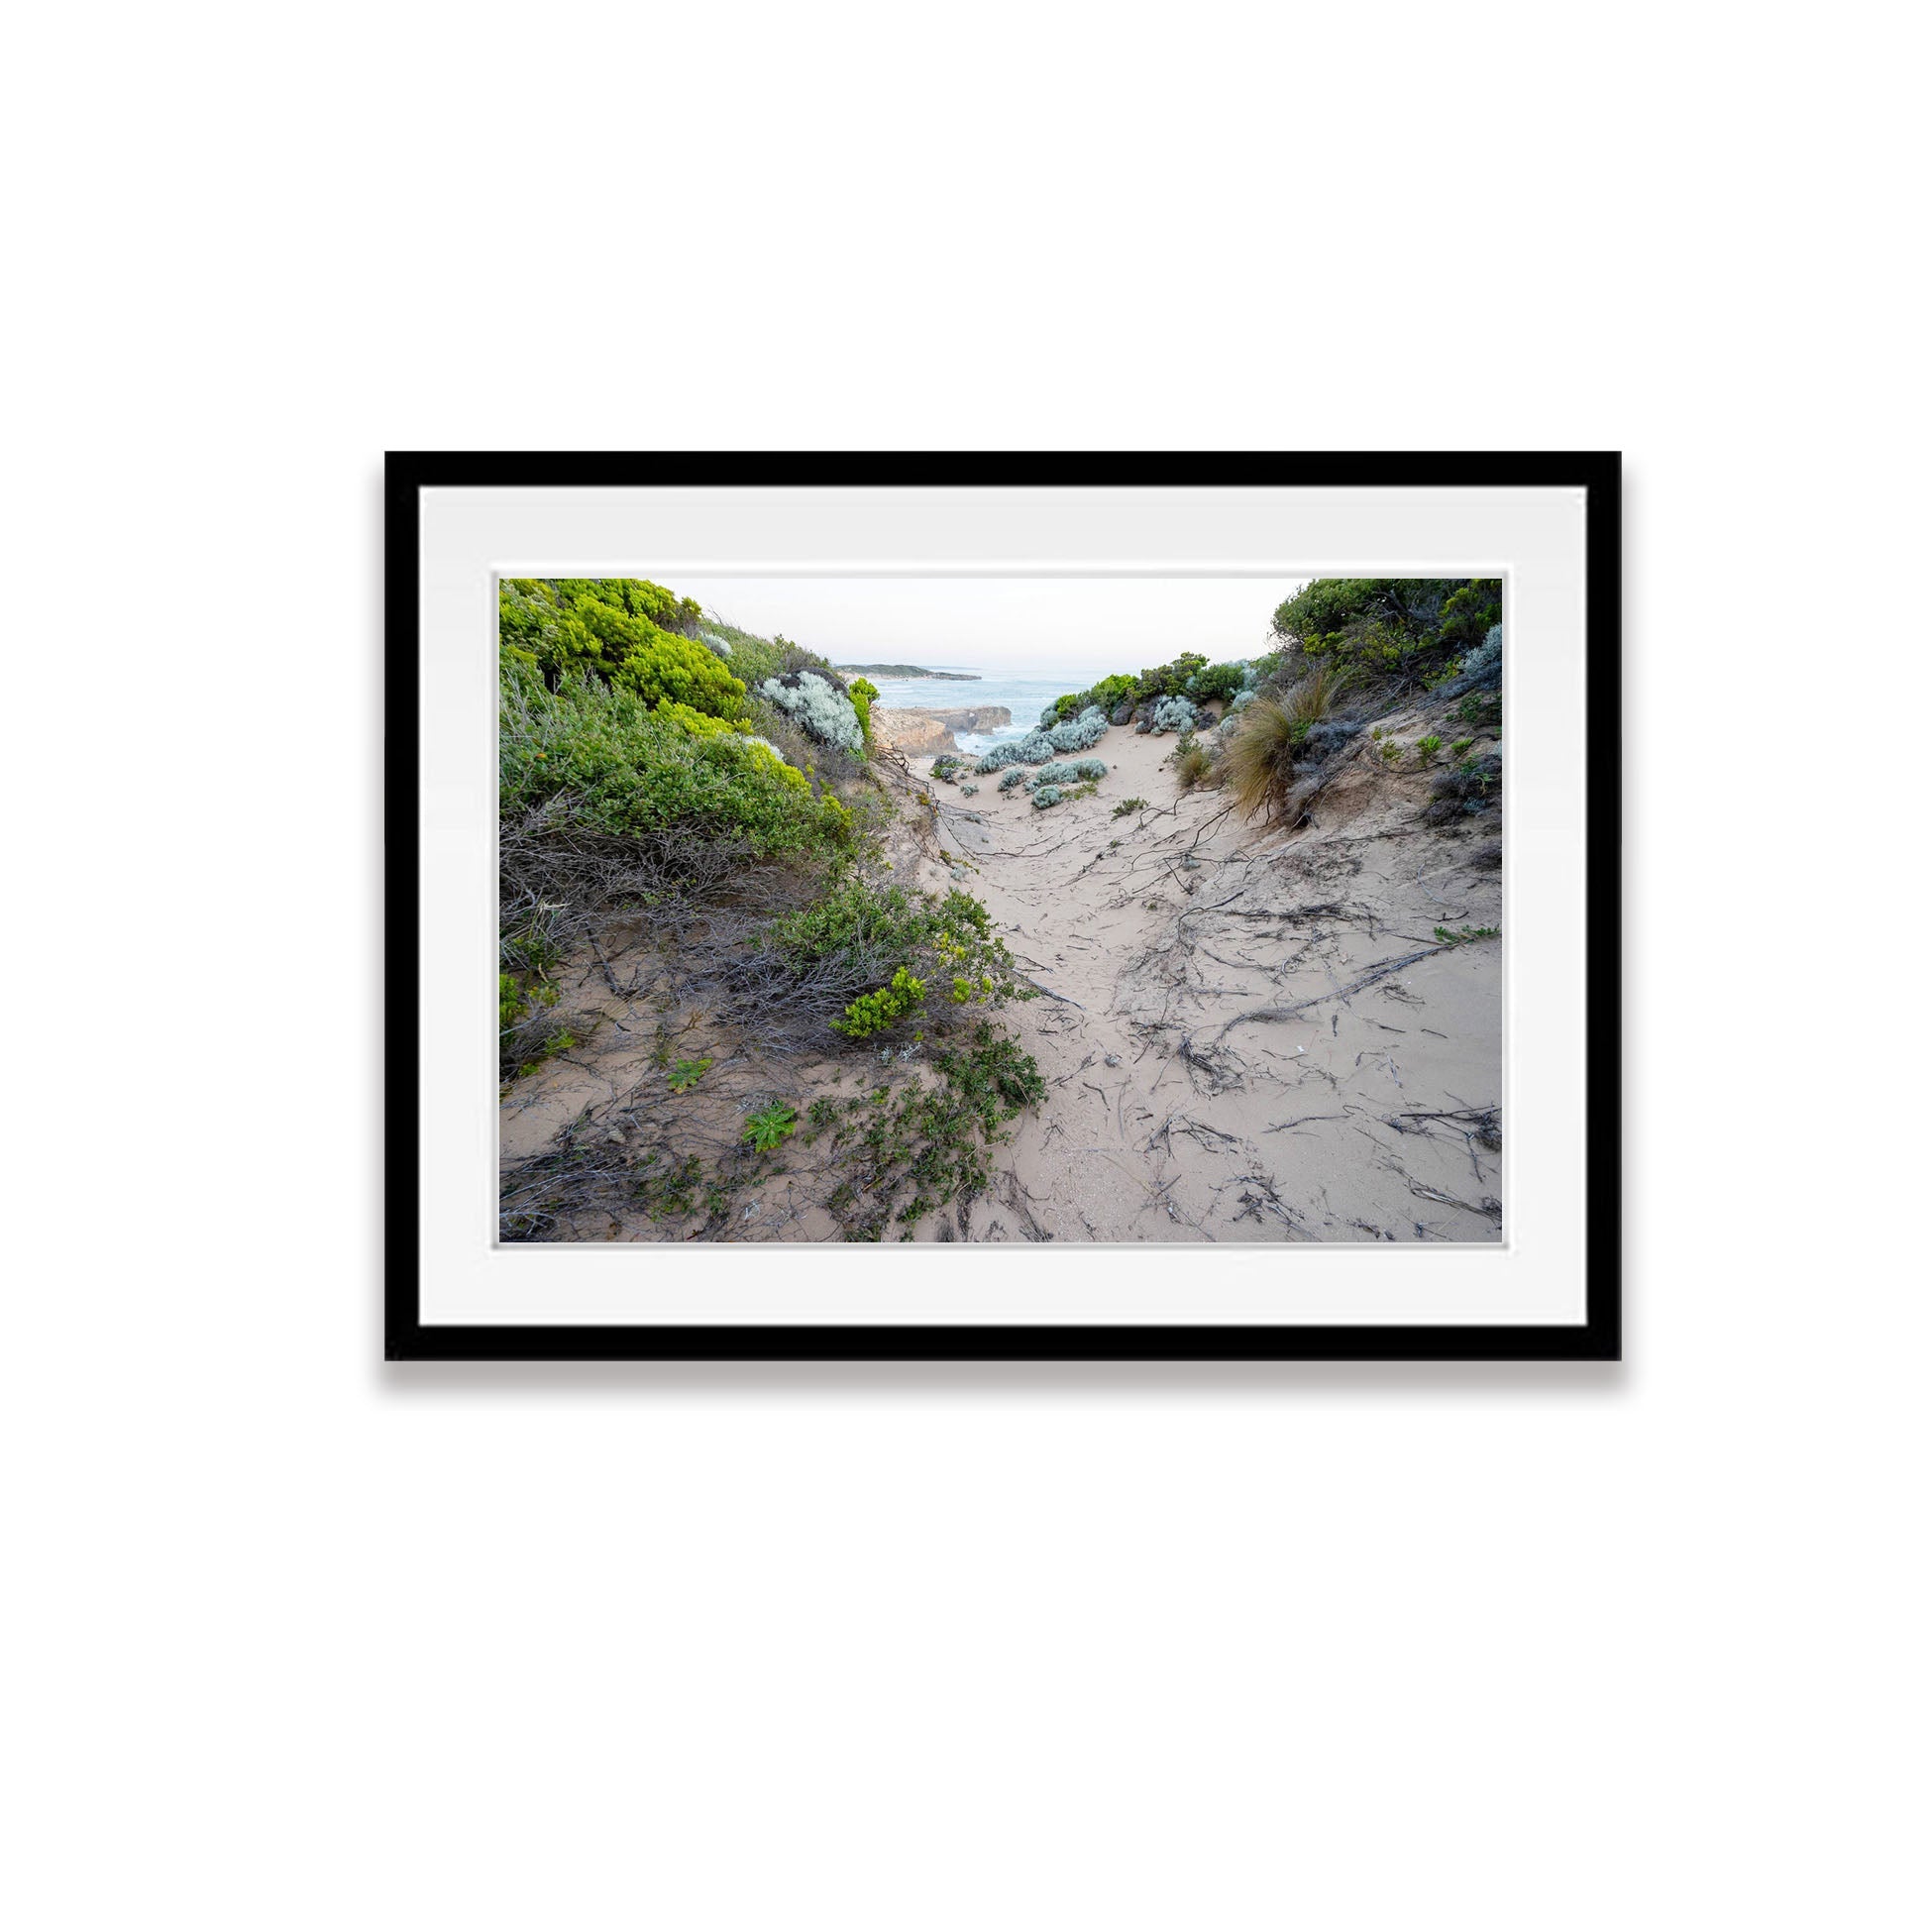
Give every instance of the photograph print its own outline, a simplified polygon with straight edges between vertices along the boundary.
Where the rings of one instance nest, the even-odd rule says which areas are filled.
[[[1504,1238],[1505,666],[1512,648],[1501,577],[652,577],[497,579],[499,1243],[1495,1244]]]

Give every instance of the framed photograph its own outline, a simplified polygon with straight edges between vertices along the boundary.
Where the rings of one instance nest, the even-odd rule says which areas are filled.
[[[1619,458],[1614,454],[915,455],[399,453],[387,458],[387,1350],[391,1358],[1617,1358],[1619,1351]]]

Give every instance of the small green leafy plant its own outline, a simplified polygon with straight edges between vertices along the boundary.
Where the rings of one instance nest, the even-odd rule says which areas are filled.
[[[672,1092],[681,1094],[695,1087],[713,1063],[712,1057],[707,1056],[698,1059],[680,1059],[669,1072],[667,1083]]]
[[[1442,749],[1444,741],[1439,734],[1430,733],[1417,741],[1415,748],[1419,762],[1427,764]]]
[[[1114,807],[1112,815],[1117,819],[1146,807],[1149,802],[1142,798],[1135,797],[1121,802]]]
[[[794,1107],[784,1103],[774,1103],[748,1117],[743,1139],[752,1143],[756,1151],[762,1153],[772,1151],[796,1130],[799,1117]]]
[[[1464,927],[1453,931],[1438,924],[1434,929],[1436,939],[1446,945],[1462,945],[1478,940],[1500,936],[1501,928],[1496,926]]]

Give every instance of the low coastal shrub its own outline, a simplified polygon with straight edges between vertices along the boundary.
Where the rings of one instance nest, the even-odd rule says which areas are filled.
[[[1058,805],[1066,795],[1060,786],[1049,784],[1037,788],[1032,795],[1032,805],[1035,809],[1046,809]]]
[[[916,1010],[927,983],[966,981],[971,999],[994,1005],[1035,997],[1035,990],[1020,981],[1006,943],[994,934],[988,909],[970,894],[954,889],[941,898],[872,881],[853,871],[813,902],[767,923],[758,943],[778,956],[801,980],[837,989],[877,988],[847,1011],[844,1020],[869,1022],[861,1033],[835,1020],[835,1029],[855,1039],[890,1027]]]
[[[1002,778],[998,789],[1003,793],[1012,791],[1025,784],[1029,775],[1023,767],[1016,765],[1007,770]]]
[[[1052,758],[1057,750],[1085,748],[1078,746],[1057,746],[1045,731],[1035,731],[1022,738],[996,745],[980,758],[974,770],[982,776],[1004,769],[1016,763],[1040,764]]]
[[[1104,761],[1092,757],[1066,761],[1054,761],[1042,766],[1034,773],[1031,781],[1034,785],[1075,783],[1105,778],[1108,769]]]
[[[1085,692],[1064,695],[1044,708],[1040,720],[1042,728],[1072,719],[1086,709],[1095,708],[1110,714],[1123,703],[1134,698],[1138,690],[1138,681],[1128,674],[1114,674],[1100,680]]]
[[[830,1022],[833,1030],[854,1041],[864,1039],[889,1028],[923,1006],[926,984],[903,966],[896,970],[890,983],[873,993],[854,1000],[840,1017]]]
[[[828,852],[850,842],[854,815],[830,796],[814,800],[808,782],[765,745],[732,730],[692,729],[677,710],[662,713],[634,691],[579,671],[568,672],[553,691],[506,654],[499,698],[499,807],[507,818],[548,806],[559,819],[620,836],[671,830],[743,842],[753,854]]]
[[[1181,731],[1193,728],[1198,720],[1198,712],[1192,701],[1185,697],[1176,695],[1163,698],[1154,708],[1150,722],[1151,731],[1156,735],[1171,730]]]
[[[654,705],[671,705],[732,721],[742,714],[745,687],[704,645],[668,633],[660,633],[649,644],[630,652],[612,673],[612,682]]]
[[[1499,630],[1501,615],[1500,580],[1325,579],[1314,581],[1276,608],[1273,628],[1288,650],[1306,660],[1328,658],[1350,666],[1372,679],[1402,687],[1429,687],[1467,676],[1473,658],[1489,651],[1489,637]]]
[[[1480,814],[1499,804],[1502,780],[1502,759],[1494,754],[1468,757],[1436,778],[1432,787],[1432,803],[1423,815],[1428,822],[1441,823]]]
[[[695,642],[700,609],[694,599],[680,598],[667,588],[641,580],[503,580],[498,585],[499,643],[534,666],[552,686],[570,669],[607,678],[612,678],[632,655],[650,652],[668,638],[687,643],[720,669],[708,647]]]
[[[1136,696],[1142,701],[1186,694],[1192,679],[1208,667],[1208,659],[1201,653],[1182,653],[1169,663],[1143,670],[1136,681]]]
[[[1054,726],[1044,733],[1053,751],[1064,753],[1088,750],[1102,739],[1109,728],[1107,714],[1098,707],[1090,707],[1071,720]]]
[[[1022,1110],[1039,1105],[1047,1091],[1036,1062],[1011,1035],[982,1021],[959,1047],[936,1049],[931,1058],[937,1082],[904,1086],[895,1093],[882,1087],[811,1116],[812,1137],[826,1130],[844,1178],[827,1202],[848,1241],[877,1241],[895,1222],[910,1231],[921,1218],[956,1199],[972,1200],[992,1183],[990,1149],[1007,1138],[1006,1127]]]
[[[855,753],[861,750],[866,736],[852,699],[830,674],[805,669],[766,679],[758,687],[761,697],[796,719],[807,733],[820,741]]]
[[[1194,675],[1188,686],[1188,694],[1199,702],[1227,700],[1242,688],[1247,668],[1243,661],[1232,661],[1208,666]]]
[[[1135,797],[1118,803],[1113,809],[1112,816],[1117,819],[1145,808],[1149,802],[1142,798]]]

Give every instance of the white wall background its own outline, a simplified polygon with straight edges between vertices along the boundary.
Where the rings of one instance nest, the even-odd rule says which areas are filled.
[[[5,1917],[32,1928],[1225,1928],[1889,1927],[1924,1923],[1923,1410],[1922,1040],[1924,498],[1905,139],[1916,121],[1891,10],[1857,3],[1803,24],[1717,8],[1096,9],[67,9],[17,25],[11,57],[7,488],[13,910],[6,1482]],[[380,449],[384,447],[1566,447],[1629,451],[1630,1350],[1624,1370],[385,1371],[376,1364],[376,808]]]

